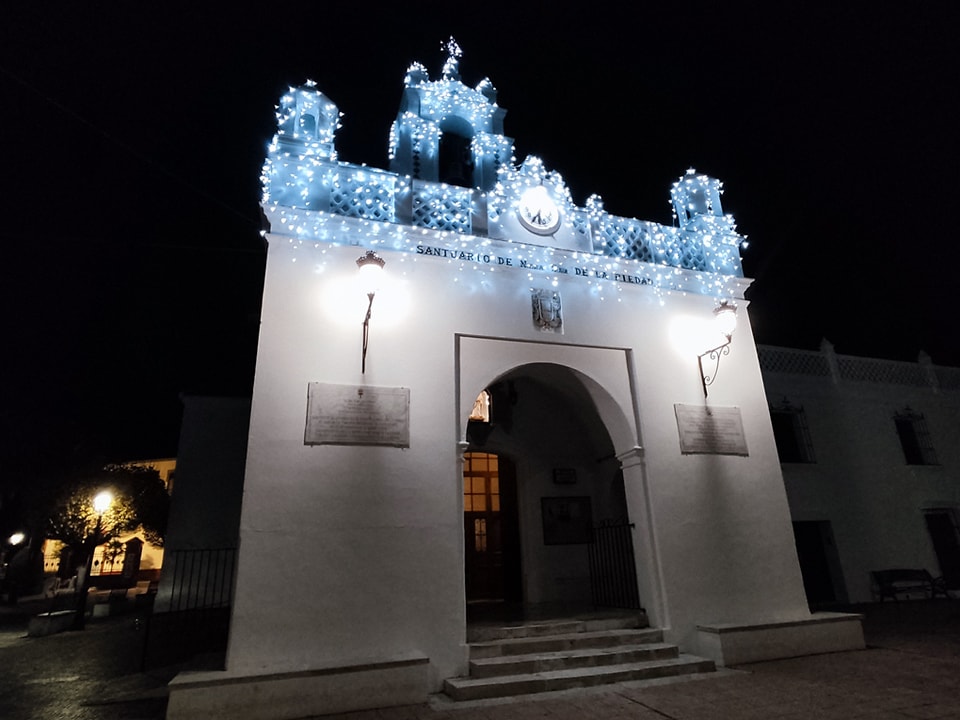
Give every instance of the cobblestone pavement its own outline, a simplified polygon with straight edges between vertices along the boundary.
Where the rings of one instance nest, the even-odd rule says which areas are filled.
[[[26,619],[22,617],[0,616],[0,716],[4,720],[80,720],[159,719],[164,717],[166,705],[166,684],[177,670],[172,668],[153,673],[140,673],[145,635],[141,615],[125,615],[120,617],[88,620],[83,631],[68,631],[45,637],[26,637]]]
[[[632,683],[532,697],[455,704],[438,696],[425,705],[329,716],[327,720],[563,720],[594,718],[605,720],[724,720],[869,718],[875,720],[942,718],[960,719],[960,600],[877,604],[862,608],[868,650],[758,663],[699,676],[695,679]],[[179,668],[139,672],[144,638],[143,624],[131,615],[89,621],[86,629],[40,638],[27,638],[25,619],[0,616],[0,720],[162,720],[166,706],[166,683]]]

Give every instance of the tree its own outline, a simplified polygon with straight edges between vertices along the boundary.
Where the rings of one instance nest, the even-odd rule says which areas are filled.
[[[46,537],[61,541],[68,548],[71,569],[85,564],[95,548],[123,534],[142,528],[145,539],[155,545],[162,546],[169,509],[169,496],[157,471],[152,468],[134,465],[109,465],[100,471],[84,475],[64,488],[54,504],[46,523]],[[103,490],[111,491],[113,499],[108,509],[101,515],[94,509],[93,497]]]

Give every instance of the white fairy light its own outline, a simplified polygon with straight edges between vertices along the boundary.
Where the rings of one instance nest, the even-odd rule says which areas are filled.
[[[496,89],[487,78],[471,89],[459,77],[460,48],[452,38],[445,44],[448,56],[441,79],[432,81],[422,63],[411,64],[404,79],[405,93],[415,93],[417,113],[404,109],[389,129],[389,153],[392,163],[400,152],[411,153],[415,164],[435,162],[444,125],[452,117],[470,127],[470,150],[477,165],[495,168],[496,176],[485,191],[416,179],[416,167],[398,173],[338,161],[335,142],[342,114],[310,81],[285,93],[277,106],[277,133],[269,144],[261,175],[262,203],[277,231],[312,243],[380,245],[417,261],[421,256],[460,263],[458,270],[484,274],[524,269],[530,277],[546,275],[553,287],[566,282],[587,282],[591,292],[603,299],[607,289],[616,288],[618,295],[631,286],[651,287],[663,303],[664,292],[675,291],[727,296],[741,291],[739,249],[747,247],[746,238],[737,232],[734,217],[721,211],[722,183],[691,168],[671,187],[672,225],[608,214],[599,195],[590,195],[582,207],[575,204],[563,177],[534,155],[517,165],[511,140],[500,133],[503,112],[496,103]],[[511,224],[523,193],[537,187],[558,207],[562,221],[558,231],[583,239],[580,251],[516,241],[518,228]],[[550,237],[537,237],[536,242],[550,243]]]

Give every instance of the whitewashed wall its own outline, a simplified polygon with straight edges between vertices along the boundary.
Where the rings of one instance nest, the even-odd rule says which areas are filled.
[[[530,287],[549,287],[548,276],[516,269],[496,269],[380,248],[389,278],[374,301],[366,375],[360,374],[360,338],[366,299],[353,285],[357,258],[368,246],[338,246],[271,235],[244,491],[239,571],[226,668],[235,673],[284,672],[357,661],[396,658],[414,650],[430,657],[432,684],[465,671],[462,488],[458,459],[469,411],[478,392],[503,374],[525,363],[557,363],[577,371],[593,398],[616,453],[624,458],[627,504],[637,528],[638,579],[652,622],[692,650],[696,623],[792,619],[808,617],[758,363],[742,298],[739,328],[707,403],[740,408],[750,456],[681,456],[673,404],[704,404],[694,348],[704,349],[702,337],[692,342],[690,331],[711,315],[716,298],[568,276],[556,280],[564,305],[564,334],[541,333],[531,323]],[[303,445],[308,382],[410,387],[410,448]],[[333,239],[343,243],[360,242],[360,225],[344,218]],[[540,520],[529,510],[520,520],[527,527]],[[424,231],[425,242],[447,242]]]

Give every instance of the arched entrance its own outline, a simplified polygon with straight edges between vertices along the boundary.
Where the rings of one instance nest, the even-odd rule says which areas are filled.
[[[557,364],[531,363],[512,369],[484,388],[487,399],[473,406],[489,405],[487,419],[468,422],[463,466],[466,594],[469,616],[477,617],[497,604],[501,612],[514,616],[558,614],[605,607],[639,607],[632,543],[622,474],[612,441],[589,392],[574,370]],[[618,555],[618,582],[631,587],[625,594],[598,593],[598,584],[610,586],[610,559],[595,555],[599,550]],[[608,532],[609,527],[628,528],[614,548]],[[597,544],[597,529],[607,533]],[[632,598],[626,606],[620,600]]]

